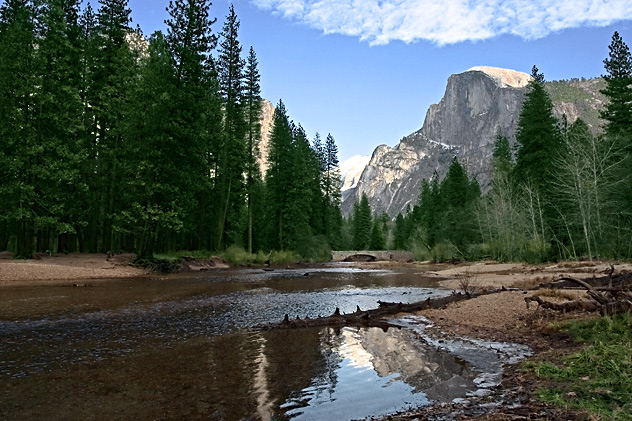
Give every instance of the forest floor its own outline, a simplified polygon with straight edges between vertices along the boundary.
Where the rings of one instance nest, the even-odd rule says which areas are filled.
[[[580,347],[566,332],[551,327],[564,320],[598,318],[596,314],[575,313],[562,314],[540,308],[535,303],[528,309],[524,298],[538,295],[549,301],[562,302],[584,296],[584,290],[552,290],[540,286],[565,276],[582,279],[604,276],[612,263],[617,273],[632,272],[632,264],[613,262],[567,262],[543,265],[509,264],[493,262],[453,265],[416,262],[406,265],[418,270],[420,275],[436,277],[439,285],[460,292],[473,292],[504,288],[508,290],[492,294],[484,294],[471,299],[453,303],[443,308],[424,310],[419,313],[434,323],[430,331],[435,336],[453,337],[460,336],[525,344],[530,346],[537,360],[555,360]],[[586,419],[590,417],[580,411],[555,408],[539,402],[535,397],[539,384],[533,373],[517,365],[506,367],[504,379],[494,396],[467,399],[456,403],[445,403],[386,418],[395,420],[424,419],[448,420],[457,419]],[[46,285],[69,281],[143,277],[149,275],[148,271],[130,265],[135,255],[123,254],[110,257],[104,254],[80,254],[58,255],[38,254],[32,261],[12,260],[9,253],[0,253],[0,286]],[[405,265],[392,262],[356,263],[360,268],[397,268]]]

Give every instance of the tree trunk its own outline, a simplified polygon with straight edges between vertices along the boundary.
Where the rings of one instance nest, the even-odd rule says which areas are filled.
[[[38,230],[37,233],[36,251],[39,252],[45,252],[49,250],[50,250],[50,229],[45,229],[43,230]]]
[[[229,178],[228,182],[228,186],[226,194],[225,202],[223,207],[222,214],[220,217],[218,231],[218,241],[217,248],[218,250],[222,248],[222,244],[224,240],[224,232],[226,221],[230,199],[231,187],[232,183],[232,179]]]
[[[8,224],[6,221],[0,221],[0,252],[2,251],[6,251],[8,246],[9,237],[9,233]]]
[[[65,254],[69,253],[68,244],[68,235],[67,233],[63,233],[58,235],[57,248],[57,253],[61,253]]]
[[[20,259],[33,259],[34,232],[33,225],[32,221],[24,220],[20,220],[17,224],[16,249],[15,258]]]

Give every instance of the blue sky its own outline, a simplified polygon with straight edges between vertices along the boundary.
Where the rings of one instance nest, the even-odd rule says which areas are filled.
[[[441,100],[449,76],[479,65],[507,68],[529,73],[535,63],[549,80],[601,76],[613,32],[617,30],[628,45],[632,47],[632,0],[508,0],[237,0],[232,3],[241,22],[240,39],[246,53],[251,45],[258,55],[263,96],[275,104],[282,99],[292,120],[302,124],[311,139],[317,130],[323,137],[330,132],[338,143],[341,161],[357,154],[369,155],[378,144],[395,145],[400,139],[421,128],[428,106]],[[146,35],[163,28],[168,0],[129,0],[134,24],[139,24]],[[219,33],[231,1],[214,0],[210,14],[218,18],[214,31]]]

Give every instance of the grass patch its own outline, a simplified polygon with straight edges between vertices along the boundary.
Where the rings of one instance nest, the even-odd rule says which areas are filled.
[[[619,420],[632,420],[632,321],[629,313],[612,317],[605,317],[595,321],[583,322],[569,322],[561,324],[560,328],[569,332],[575,339],[584,343],[582,350],[564,357],[558,362],[528,362],[527,366],[537,377],[546,381],[546,385],[538,390],[538,399],[560,406],[569,407],[585,410],[608,419]]]
[[[270,254],[270,262],[274,264],[283,264],[296,263],[301,261],[301,256],[295,252],[291,251],[272,251]]]
[[[268,255],[262,252],[254,253],[250,253],[244,249],[239,247],[231,246],[226,251],[222,253],[222,257],[229,263],[235,265],[244,265],[259,264],[263,264],[269,259]]]

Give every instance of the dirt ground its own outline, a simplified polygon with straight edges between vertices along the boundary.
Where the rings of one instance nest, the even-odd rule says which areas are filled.
[[[74,253],[66,255],[60,255],[36,254],[34,260],[12,260],[10,253],[4,252],[0,254],[0,287],[4,286],[33,285],[56,283],[60,281],[67,281],[95,279],[130,278],[146,276],[147,271],[129,265],[134,258],[133,254],[122,254],[109,257],[105,254],[84,254]]]
[[[485,295],[457,303],[443,309],[423,311],[423,315],[439,324],[459,330],[472,330],[491,329],[503,333],[510,333],[540,317],[536,305],[532,304],[529,309],[526,304],[525,298],[535,295],[543,296],[547,301],[562,302],[573,299],[589,298],[582,289],[561,292],[543,288],[534,289],[542,284],[551,282],[564,277],[569,277],[581,279],[605,276],[613,263],[616,273],[632,271],[632,265],[613,262],[567,262],[556,264],[535,266],[522,264],[509,264],[489,262],[471,264],[431,271],[431,275],[440,278],[447,278],[438,282],[441,286],[462,292],[466,289],[472,292],[504,288],[508,290],[497,294]]]

